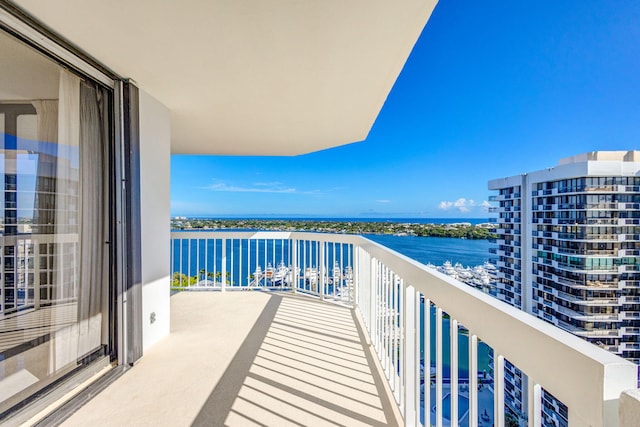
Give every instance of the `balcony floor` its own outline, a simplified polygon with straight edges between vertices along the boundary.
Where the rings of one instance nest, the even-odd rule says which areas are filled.
[[[368,426],[397,425],[393,405],[353,314],[348,308],[288,294],[260,292],[184,292],[171,297],[171,335],[152,347],[136,366],[65,421],[64,426],[109,425],[127,426],[192,425],[322,426],[327,425]]]

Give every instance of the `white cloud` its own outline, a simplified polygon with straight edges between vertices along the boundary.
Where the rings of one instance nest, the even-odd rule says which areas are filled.
[[[275,187],[283,185],[281,184],[283,183],[279,182],[275,181],[277,182],[257,182],[252,185],[263,187]]]
[[[454,209],[464,213],[470,212],[472,210],[476,210],[487,211],[491,205],[488,201],[484,201],[480,203],[475,202],[473,199],[460,198],[454,201],[441,201],[437,207],[441,210],[450,210]]]
[[[453,202],[447,201],[441,201],[438,206],[439,209],[444,210],[448,210],[453,206]]]
[[[252,193],[292,194],[303,194],[307,195],[316,194],[320,194],[319,190],[302,191],[292,187],[288,187],[279,182],[258,182],[247,185],[240,185],[230,184],[220,181],[216,181],[206,187],[199,187],[202,189],[218,192]]]
[[[232,185],[222,182],[215,182],[203,188],[211,191],[222,192],[251,193],[284,193],[291,194],[299,192],[294,188],[282,186],[280,183],[255,183],[251,186],[244,186]]]
[[[380,199],[375,201],[378,203],[387,204],[387,203],[391,203],[391,200],[385,199]]]

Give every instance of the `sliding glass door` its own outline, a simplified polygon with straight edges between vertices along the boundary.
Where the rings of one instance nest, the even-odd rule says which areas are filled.
[[[3,194],[0,198],[0,415],[54,381],[84,365],[111,352],[112,333],[110,271],[110,170],[112,138],[113,91],[59,65],[31,47],[0,30],[0,184]]]

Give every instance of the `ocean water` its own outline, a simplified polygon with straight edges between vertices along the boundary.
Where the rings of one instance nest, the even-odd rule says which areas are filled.
[[[482,264],[490,258],[489,249],[491,245],[487,240],[473,240],[453,238],[431,237],[402,236],[386,235],[365,235],[364,237],[381,244],[417,261],[425,264],[430,263],[440,265],[449,260],[452,264],[459,263],[465,266],[473,266]]]

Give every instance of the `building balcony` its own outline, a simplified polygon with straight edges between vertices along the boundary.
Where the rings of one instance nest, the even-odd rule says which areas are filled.
[[[614,338],[621,338],[622,334],[620,329],[588,329],[580,328],[562,321],[557,320],[557,326],[575,335],[585,338],[593,339]]]
[[[172,296],[173,335],[152,351],[159,359],[156,374],[179,360],[181,352],[209,354],[219,345],[228,350],[219,364],[212,361],[204,369],[222,366],[192,399],[189,422],[211,415],[224,422],[252,419],[287,421],[308,425],[316,414],[321,414],[322,421],[349,425],[394,423],[421,425],[420,404],[425,400],[434,425],[440,420],[456,425],[457,420],[446,420],[442,402],[448,392],[451,406],[468,397],[470,418],[483,412],[483,393],[476,390],[479,342],[492,347],[495,397],[499,401],[491,417],[499,426],[504,413],[505,358],[531,376],[533,389],[545,388],[569,407],[570,417],[587,418],[596,425],[604,425],[607,414],[603,392],[593,393],[599,397],[588,403],[574,391],[599,385],[622,389],[635,387],[635,366],[578,338],[375,243],[358,236],[270,232],[178,232],[172,234],[172,284],[178,295]],[[455,366],[470,357],[471,379],[468,396],[458,395],[457,377],[445,378],[443,366]],[[459,331],[452,324],[464,327],[470,343],[468,353],[448,347],[449,361],[443,354],[443,335]],[[420,387],[420,366],[432,366],[433,398]],[[550,369],[545,357],[548,353],[563,358],[555,361],[567,369]],[[539,417],[541,405],[539,392],[528,416]],[[232,324],[235,315],[242,333],[225,330],[218,325]],[[435,357],[419,350],[422,339],[435,349]],[[604,374],[614,368],[626,371],[615,378]],[[193,333],[189,346],[175,341]],[[181,375],[174,375],[190,383],[186,367]],[[209,336],[200,345],[197,332]],[[420,316],[427,307],[434,316]],[[128,394],[115,389],[109,396]],[[153,387],[153,393],[161,394],[162,387]],[[431,334],[431,322],[435,322],[435,334]],[[100,413],[87,405],[87,412]],[[202,377],[197,368],[191,375]],[[147,361],[147,354],[140,364],[141,369]],[[184,366],[197,366],[185,360]]]
[[[640,239],[640,234],[621,234],[617,235],[617,240],[621,242],[630,241],[639,241]]]
[[[618,285],[620,289],[639,289],[640,287],[640,281],[634,280],[618,280]]]
[[[574,319],[579,321],[592,322],[616,322],[620,321],[621,317],[619,314],[595,314],[579,312],[563,306],[557,306],[556,311]]]
[[[618,251],[618,255],[619,257],[636,256],[634,257],[640,256],[640,250],[638,249],[621,249]]]
[[[264,425],[447,425],[458,425],[456,410],[463,400],[468,407],[467,420],[479,420],[486,410],[492,423],[504,425],[506,360],[528,375],[531,398],[528,419],[541,419],[543,388],[569,407],[569,423],[603,426],[617,423],[617,411],[611,409],[623,391],[636,387],[636,365],[389,249],[359,236],[287,232],[174,232],[171,244],[171,334],[147,350],[143,358],[64,422],[65,426],[96,425],[107,420],[114,425],[243,425],[253,423]],[[469,366],[468,392],[459,392],[461,381],[457,377],[458,366]],[[493,373],[491,383],[479,388],[482,368]],[[480,351],[492,353],[491,366],[481,366]],[[463,334],[469,349],[458,349],[458,339],[447,339]],[[429,368],[431,382],[424,381],[425,367]],[[421,406],[425,407],[430,420],[421,417]],[[549,364],[549,354],[553,355],[553,369]]]
[[[640,266],[638,265],[620,265],[618,266],[617,267],[617,271],[620,273],[631,272],[635,272],[640,271]]]
[[[622,303],[620,299],[616,298],[589,297],[589,298],[578,297],[561,291],[557,291],[556,293],[559,298],[566,301],[574,303],[578,305],[593,306],[620,306]]]

